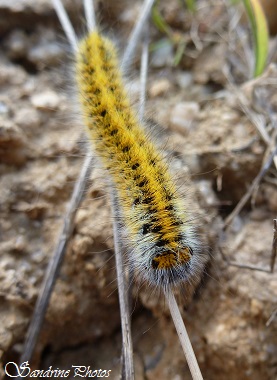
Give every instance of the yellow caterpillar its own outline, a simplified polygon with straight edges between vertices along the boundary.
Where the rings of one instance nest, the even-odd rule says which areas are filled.
[[[139,123],[136,114],[132,109],[124,88],[122,76],[118,68],[119,64],[113,43],[96,31],[92,31],[77,45],[76,56],[76,75],[85,124],[87,125],[89,137],[95,147],[95,151],[110,175],[118,194],[120,208],[127,231],[128,241],[131,251],[129,259],[130,263],[143,279],[157,286],[167,287],[189,279],[202,269],[201,248],[192,225],[183,200],[179,196],[166,163],[163,159],[161,154],[145,134],[144,129]]]

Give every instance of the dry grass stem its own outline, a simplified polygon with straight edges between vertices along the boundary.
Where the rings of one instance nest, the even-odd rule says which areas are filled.
[[[130,37],[129,42],[124,52],[121,64],[121,68],[124,73],[128,70],[133,59],[134,52],[137,46],[143,30],[142,30],[150,14],[152,7],[154,3],[154,0],[145,0],[142,9],[141,13],[137,22],[132,32]]]
[[[120,225],[119,227],[120,213],[118,207],[117,195],[115,189],[112,189],[110,193],[112,208],[113,225],[114,245],[115,256],[118,288],[120,311],[122,335],[122,349],[123,353],[122,364],[122,380],[133,380],[134,378],[133,349],[131,331],[130,313],[128,292],[127,285],[126,287],[127,282],[126,277],[124,272],[123,255],[123,247],[122,240],[120,237]]]
[[[188,334],[181,315],[175,298],[170,288],[165,291],[165,294],[173,321],[179,337],[180,342],[184,352],[193,380],[203,380],[203,379],[198,363],[191,344]]]

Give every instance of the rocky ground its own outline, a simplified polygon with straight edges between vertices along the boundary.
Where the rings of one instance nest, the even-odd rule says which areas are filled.
[[[190,15],[179,1],[161,2],[160,8],[175,37],[185,43],[185,52],[178,65],[174,67],[175,43],[161,43],[166,36],[151,25],[152,51],[149,64],[148,97],[146,112],[158,144],[172,157],[172,170],[185,194],[191,193],[192,200],[189,207],[196,209],[198,221],[211,258],[200,284],[191,297],[183,290],[176,295],[205,380],[272,380],[277,378],[277,318],[271,317],[277,307],[277,275],[229,266],[222,254],[232,261],[269,268],[273,236],[273,219],[277,211],[276,168],[273,164],[253,193],[252,198],[235,218],[227,230],[223,231],[224,221],[249,188],[267,158],[266,153],[273,138],[277,111],[276,82],[276,54],[271,54],[271,62],[263,76],[253,81],[246,56],[251,50],[247,48],[245,25],[230,27],[235,18],[234,9],[215,2],[199,1],[197,15]],[[8,361],[18,361],[25,335],[47,264],[57,243],[72,190],[81,168],[85,150],[83,127],[75,100],[70,52],[49,0],[0,0],[1,57],[0,62],[0,234],[0,353],[1,361],[0,378]],[[87,194],[76,214],[75,225],[59,278],[56,284],[31,368],[69,368],[73,365],[82,365],[111,370],[110,379],[119,379],[121,344],[120,321],[117,293],[110,207],[105,189],[105,175],[97,161],[91,173]],[[132,316],[136,379],[191,379],[164,297],[138,285],[134,286]],[[119,48],[123,47],[138,13],[139,3],[125,0],[114,6],[112,2],[98,3],[98,13],[104,32],[116,37]],[[80,35],[83,31],[80,2],[67,0],[65,4]],[[138,96],[139,76],[138,59],[131,72],[129,91],[135,100]],[[257,125],[265,129],[263,136],[258,130]],[[246,108],[246,113],[241,109],[242,102]]]

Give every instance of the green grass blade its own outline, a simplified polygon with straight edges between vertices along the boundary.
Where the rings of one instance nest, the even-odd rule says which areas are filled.
[[[178,66],[184,54],[186,46],[186,44],[185,40],[180,40],[178,44],[176,53],[174,57],[173,64],[174,66]]]
[[[264,70],[266,64],[268,52],[268,44],[269,36],[267,22],[261,5],[258,0],[243,0],[246,11],[251,24],[252,31],[253,31],[255,47],[255,62],[254,77],[261,75]]]
[[[169,26],[164,19],[160,12],[158,8],[158,4],[157,3],[153,6],[152,11],[152,20],[157,29],[162,32],[166,34],[170,37],[172,34],[171,28]]]
[[[191,11],[193,14],[196,10],[196,4],[195,0],[185,0],[186,5],[189,11]]]

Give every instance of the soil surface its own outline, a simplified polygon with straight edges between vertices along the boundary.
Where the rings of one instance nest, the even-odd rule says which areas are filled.
[[[227,261],[269,269],[273,237],[273,219],[277,212],[276,167],[272,164],[246,204],[225,230],[225,220],[248,190],[268,158],[276,133],[277,107],[276,84],[277,75],[276,54],[271,54],[271,60],[263,75],[255,80],[251,79],[253,56],[248,29],[237,8],[227,8],[220,2],[198,1],[196,14],[189,13],[179,1],[160,1],[159,9],[170,32],[171,39],[152,24],[150,28],[151,48],[147,89],[146,118],[157,143],[170,159],[173,175],[177,180],[188,208],[195,210],[209,261],[200,283],[193,288],[176,291],[177,299],[205,380],[273,380],[277,378],[277,316],[277,274],[230,266]],[[76,99],[71,53],[52,6],[50,0],[0,0],[0,31],[1,35],[0,66],[0,315],[0,378],[5,376],[4,367],[7,362],[18,362],[23,346],[24,339],[49,260],[57,244],[75,182],[81,170],[86,148],[84,129]],[[107,175],[101,168],[101,163],[95,159],[84,200],[77,211],[73,230],[59,277],[56,283],[31,365],[32,370],[53,368],[70,369],[73,379],[73,365],[111,371],[108,378],[118,380],[120,371],[121,333],[113,244],[111,212],[107,192]],[[136,380],[185,380],[191,377],[162,293],[157,293],[137,281],[133,289],[132,323]],[[121,55],[140,8],[140,3],[124,0],[115,5],[113,1],[97,2],[97,13],[103,32],[115,39]],[[139,95],[139,69],[140,49],[138,45],[137,57],[127,79],[129,92],[136,107]],[[84,34],[83,15],[80,2],[66,0],[65,4],[79,36]],[[175,65],[180,46],[184,46],[184,53]]]

